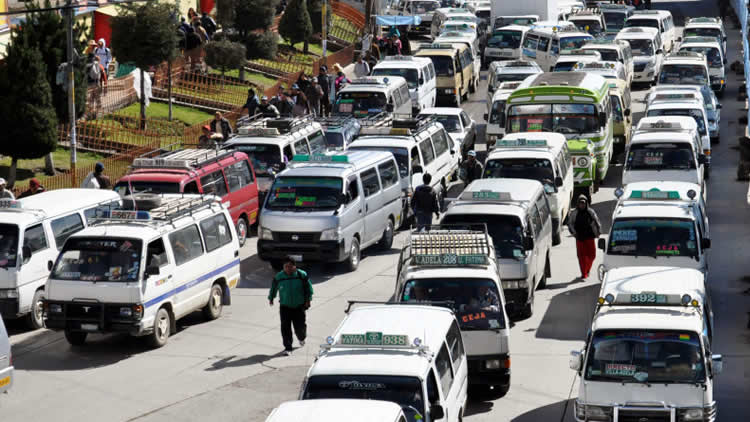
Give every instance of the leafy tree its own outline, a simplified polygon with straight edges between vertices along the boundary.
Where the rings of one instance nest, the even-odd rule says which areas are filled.
[[[132,62],[140,69],[141,79],[141,99],[140,116],[144,125],[146,117],[144,87],[144,73],[152,66],[156,66],[164,62],[173,60],[177,55],[178,37],[175,29],[175,18],[178,14],[173,4],[150,2],[144,5],[132,6],[120,6],[119,16],[111,18],[113,54],[117,56],[121,62]]]
[[[235,11],[237,0],[217,0],[216,5],[216,15],[215,17],[218,24],[224,29],[229,28],[234,26],[235,18]]]
[[[0,125],[3,129],[4,135],[0,144],[0,154],[12,157],[8,178],[8,186],[11,187],[15,184],[17,163],[19,159],[34,159],[43,157],[53,151],[57,145],[57,129],[58,121],[53,104],[51,87],[47,79],[47,70],[41,52],[28,38],[15,34],[4,61],[0,66],[0,90],[3,94],[3,101],[0,101]]]
[[[223,80],[224,75],[227,70],[242,68],[246,61],[246,49],[244,45],[240,43],[232,42],[225,38],[218,41],[212,41],[205,45],[205,49],[206,55],[205,60],[208,65],[221,71]]]
[[[235,11],[234,26],[240,35],[242,39],[247,39],[247,35],[251,32],[257,30],[266,30],[272,25],[278,0],[235,0]]]
[[[307,10],[307,5],[306,0],[291,0],[291,2],[286,8],[279,24],[278,31],[281,36],[294,48],[294,44],[301,42],[307,43],[312,35],[313,29],[309,14]]]
[[[251,60],[254,59],[273,59],[276,57],[278,48],[278,36],[275,32],[267,31],[269,32],[251,33],[242,41],[246,47],[247,59]]]

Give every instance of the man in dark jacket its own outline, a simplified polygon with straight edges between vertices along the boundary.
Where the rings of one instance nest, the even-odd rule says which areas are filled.
[[[37,178],[32,178],[29,183],[29,188],[18,196],[18,199],[25,198],[45,191],[45,189]]]
[[[437,193],[430,185],[432,179],[430,174],[426,173],[423,176],[423,185],[418,186],[415,190],[411,200],[411,206],[414,211],[418,232],[424,229],[428,230],[432,224],[432,218],[433,212],[438,219],[440,210]]]
[[[306,335],[306,310],[310,308],[313,291],[309,277],[305,271],[297,269],[295,260],[291,257],[285,257],[283,270],[274,276],[268,298],[271,307],[278,292],[279,296],[281,329],[285,355],[289,355],[293,350],[292,325],[299,341],[300,347],[304,346]]]
[[[211,132],[217,133],[221,133],[224,143],[229,139],[229,137],[232,133],[231,124],[227,119],[222,116],[221,112],[217,111],[215,114],[215,119],[211,121],[210,126]]]
[[[587,279],[596,256],[596,240],[599,236],[601,231],[601,224],[595,211],[588,206],[588,201],[585,195],[579,195],[576,208],[572,209],[568,218],[568,225],[570,232],[576,239],[576,245],[577,253],[581,274],[580,279]]]
[[[476,160],[476,152],[472,150],[467,153],[467,158],[462,164],[460,173],[461,175],[461,179],[464,181],[465,185],[468,185],[475,180],[481,179],[482,175],[483,168],[481,164]]]
[[[285,117],[289,117],[293,116],[294,108],[295,104],[288,92],[280,92],[280,100],[277,106],[276,106],[281,116]]]
[[[319,74],[317,78],[319,86],[322,88],[323,94],[320,101],[321,107],[321,114],[324,116],[328,116],[331,110],[330,95],[330,82],[326,66],[321,66],[319,70]]]

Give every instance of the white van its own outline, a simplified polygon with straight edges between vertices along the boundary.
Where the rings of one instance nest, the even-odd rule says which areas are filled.
[[[408,422],[400,406],[393,402],[365,399],[316,399],[312,400],[301,400],[285,402],[273,410],[265,422],[348,422],[352,421],[352,415],[357,415],[358,422]]]
[[[630,85],[633,79],[634,65],[630,44],[626,41],[614,40],[593,40],[580,48],[584,50],[594,50],[600,53],[603,61],[612,61],[621,63],[624,67],[626,78],[624,79],[627,84]]]
[[[467,186],[459,198],[451,203],[441,220],[441,225],[474,226],[485,223],[493,241],[502,279],[503,292],[513,314],[527,319],[533,314],[534,292],[539,288],[544,288],[551,271],[550,253],[552,245],[552,221],[548,198],[541,183],[535,180],[506,178],[508,179],[477,179]]]
[[[429,35],[434,12],[441,6],[440,1],[436,0],[399,0],[394,9],[398,15],[409,16],[418,16],[421,22],[417,25],[409,25],[409,33],[419,35]]]
[[[574,182],[573,165],[565,136],[559,133],[543,132],[520,132],[507,135],[503,139],[496,141],[486,160],[483,178],[519,178],[536,180],[543,184],[548,196],[552,217],[552,244],[557,245],[561,243],[561,237],[562,225],[568,215],[573,198]]]
[[[575,25],[580,31],[589,33],[595,37],[599,37],[607,31],[606,21],[604,16],[599,8],[585,8],[574,11],[568,15],[567,20],[575,24]]]
[[[391,401],[400,405],[408,421],[441,422],[458,422],[463,420],[466,407],[468,380],[468,366],[464,344],[456,317],[451,310],[441,307],[394,304],[384,304],[359,307],[349,310],[346,317],[321,347],[321,351],[308,371],[300,392],[300,400],[337,398],[342,399],[366,399]]]
[[[490,64],[487,74],[487,98],[488,108],[490,107],[493,94],[496,88],[503,82],[523,81],[529,76],[538,74],[543,72],[542,68],[537,63],[520,60],[504,60],[502,61],[495,61]]]
[[[434,107],[436,100],[436,76],[434,66],[431,60],[428,58],[409,56],[386,56],[384,60],[380,61],[372,70],[372,76],[399,76],[404,78],[407,82],[412,103],[412,114],[415,115],[425,108]]]
[[[620,62],[612,61],[599,61],[597,62],[585,62],[574,64],[572,71],[592,73],[599,75],[606,79],[618,79],[622,81],[627,85],[628,76],[626,73],[625,67]]]
[[[563,72],[572,71],[574,66],[579,63],[591,63],[598,62],[602,60],[601,54],[597,51],[591,50],[573,49],[575,50],[567,50],[562,52],[551,72]]]
[[[488,108],[487,113],[483,116],[487,123],[485,129],[486,145],[493,145],[498,140],[503,138],[505,134],[506,117],[505,112],[507,100],[510,95],[522,82],[518,81],[515,82],[502,82],[493,93],[491,100],[487,104]]]
[[[53,264],[68,237],[88,226],[97,206],[103,203],[112,203],[119,204],[120,198],[116,192],[108,190],[82,189],[61,189],[42,193],[18,200],[0,200],[0,238],[2,245],[2,258],[0,262],[0,312],[5,320],[24,317],[29,328],[35,329],[43,327],[42,303],[45,295],[45,283]]]
[[[3,321],[0,318],[0,393],[6,392],[13,386],[14,369],[12,362],[12,353],[10,341]]]
[[[515,60],[520,59],[522,55],[521,49],[521,45],[524,35],[531,29],[527,26],[519,25],[509,25],[494,30],[489,37],[484,52],[482,60],[482,65],[487,67],[487,64],[497,60]]]
[[[453,21],[455,23],[471,22],[477,24],[477,17],[470,11],[464,8],[440,8],[434,11],[431,24],[430,34],[433,39],[441,35],[443,25],[447,22]]]
[[[495,247],[487,232],[486,224],[474,224],[467,227],[455,226],[434,227],[428,232],[412,232],[399,257],[395,297],[397,302],[443,306],[453,309],[459,322],[469,365],[469,388],[485,396],[490,395],[498,397],[506,394],[510,386],[511,377],[510,364],[511,360],[509,347],[510,325],[505,308],[505,303],[498,264],[496,260]]]
[[[707,115],[708,125],[708,132],[712,143],[717,143],[720,141],[721,113],[722,106],[715,94],[710,88],[704,85],[659,85],[651,88],[646,100],[647,106],[656,101],[678,101],[692,99],[703,101]]]
[[[644,27],[629,27],[621,30],[614,39],[617,40],[628,41],[633,57],[633,82],[655,83],[660,72],[664,56],[659,29],[654,28]]]
[[[592,35],[578,30],[575,26],[568,22],[564,25],[561,21],[561,25],[552,26],[534,27],[526,33],[522,45],[523,59],[536,62],[544,70],[552,71],[562,51],[567,50],[578,49],[595,38]]]
[[[406,79],[400,76],[372,76],[365,78],[355,79],[337,92],[332,114],[354,115],[354,117],[361,118],[371,117],[386,112],[402,114],[411,114],[413,108],[408,86]]]
[[[693,18],[688,18],[684,26],[683,37],[704,36],[708,36],[716,38],[722,45],[723,52],[726,57],[726,48],[727,38],[722,19],[718,17],[697,17]]]
[[[697,130],[697,126],[692,118],[685,116],[666,116],[664,117],[645,117],[641,119],[626,149],[625,160],[622,176],[622,185],[626,186],[630,183],[635,182],[658,180],[663,181],[680,181],[703,185],[705,156],[702,154],[700,137]]]
[[[678,51],[696,52],[705,54],[709,70],[710,85],[720,98],[723,95],[726,85],[725,65],[727,61],[726,57],[723,52],[722,44],[715,37],[687,37],[682,40]]]
[[[153,347],[165,346],[171,333],[176,333],[177,320],[200,309],[208,320],[218,319],[224,306],[231,303],[230,290],[240,281],[240,266],[238,238],[227,207],[215,196],[171,194],[136,194],[131,203],[126,196],[122,203],[130,210],[100,207],[92,225],[68,238],[47,281],[44,306],[47,328],[64,331],[67,341],[74,346],[83,345],[89,333],[126,333],[137,336],[146,336]]]
[[[478,86],[478,81],[480,80],[481,62],[482,55],[480,49],[479,39],[475,33],[449,31],[443,33],[437,38],[435,39],[435,43],[448,44],[463,44],[469,48],[473,65],[472,71],[473,69],[474,91]]]
[[[625,22],[625,28],[634,27],[649,27],[659,29],[662,44],[661,48],[664,54],[671,52],[677,41],[677,35],[675,26],[671,12],[664,10],[636,10]]]

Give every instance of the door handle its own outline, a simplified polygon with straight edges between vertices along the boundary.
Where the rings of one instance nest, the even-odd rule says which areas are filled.
[[[366,205],[365,211],[369,211],[369,205],[370,204]]]

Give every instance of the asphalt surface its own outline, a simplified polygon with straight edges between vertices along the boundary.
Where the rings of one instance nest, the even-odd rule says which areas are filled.
[[[71,348],[60,333],[44,330],[28,331],[14,321],[9,324],[16,375],[12,392],[0,397],[0,416],[5,421],[52,420],[56,422],[73,421],[264,421],[269,412],[281,402],[296,399],[300,385],[323,340],[334,331],[343,317],[347,299],[386,300],[394,293],[396,259],[406,234],[398,233],[393,249],[387,252],[364,251],[358,272],[326,271],[314,265],[309,268],[315,291],[312,309],[308,313],[308,344],[289,357],[283,356],[278,324],[278,307],[269,308],[266,297],[273,271],[257,258],[254,238],[242,249],[242,281],[233,292],[233,303],[217,321],[205,322],[198,312],[178,322],[179,329],[162,349],[150,350],[141,340],[122,336],[90,335],[85,348]],[[493,401],[470,401],[466,410],[466,421],[572,421],[572,402],[578,393],[575,373],[568,368],[569,351],[582,348],[599,286],[595,276],[584,282],[574,281],[578,274],[574,240],[564,233],[563,242],[552,250],[552,276],[546,289],[537,292],[533,317],[514,324],[511,332],[512,384],[507,396]],[[750,268],[747,264],[750,208],[746,202],[747,183],[736,182],[738,123],[745,104],[736,100],[738,77],[731,73],[723,103],[720,144],[714,146],[708,204],[712,241],[709,282],[714,303],[716,331],[713,352],[724,354],[724,372],[717,378],[715,394],[721,421],[750,420],[750,331],[747,324],[750,307]],[[593,204],[607,230],[614,204],[613,190],[620,184],[620,166],[613,168],[599,192],[593,196]],[[716,4],[708,0],[684,2],[653,2],[653,8],[668,8],[677,16],[714,16]],[[483,78],[479,91],[463,105],[478,123],[484,124],[486,82]],[[729,31],[729,63],[738,58],[739,31]],[[644,113],[644,90],[633,92],[635,121]]]

